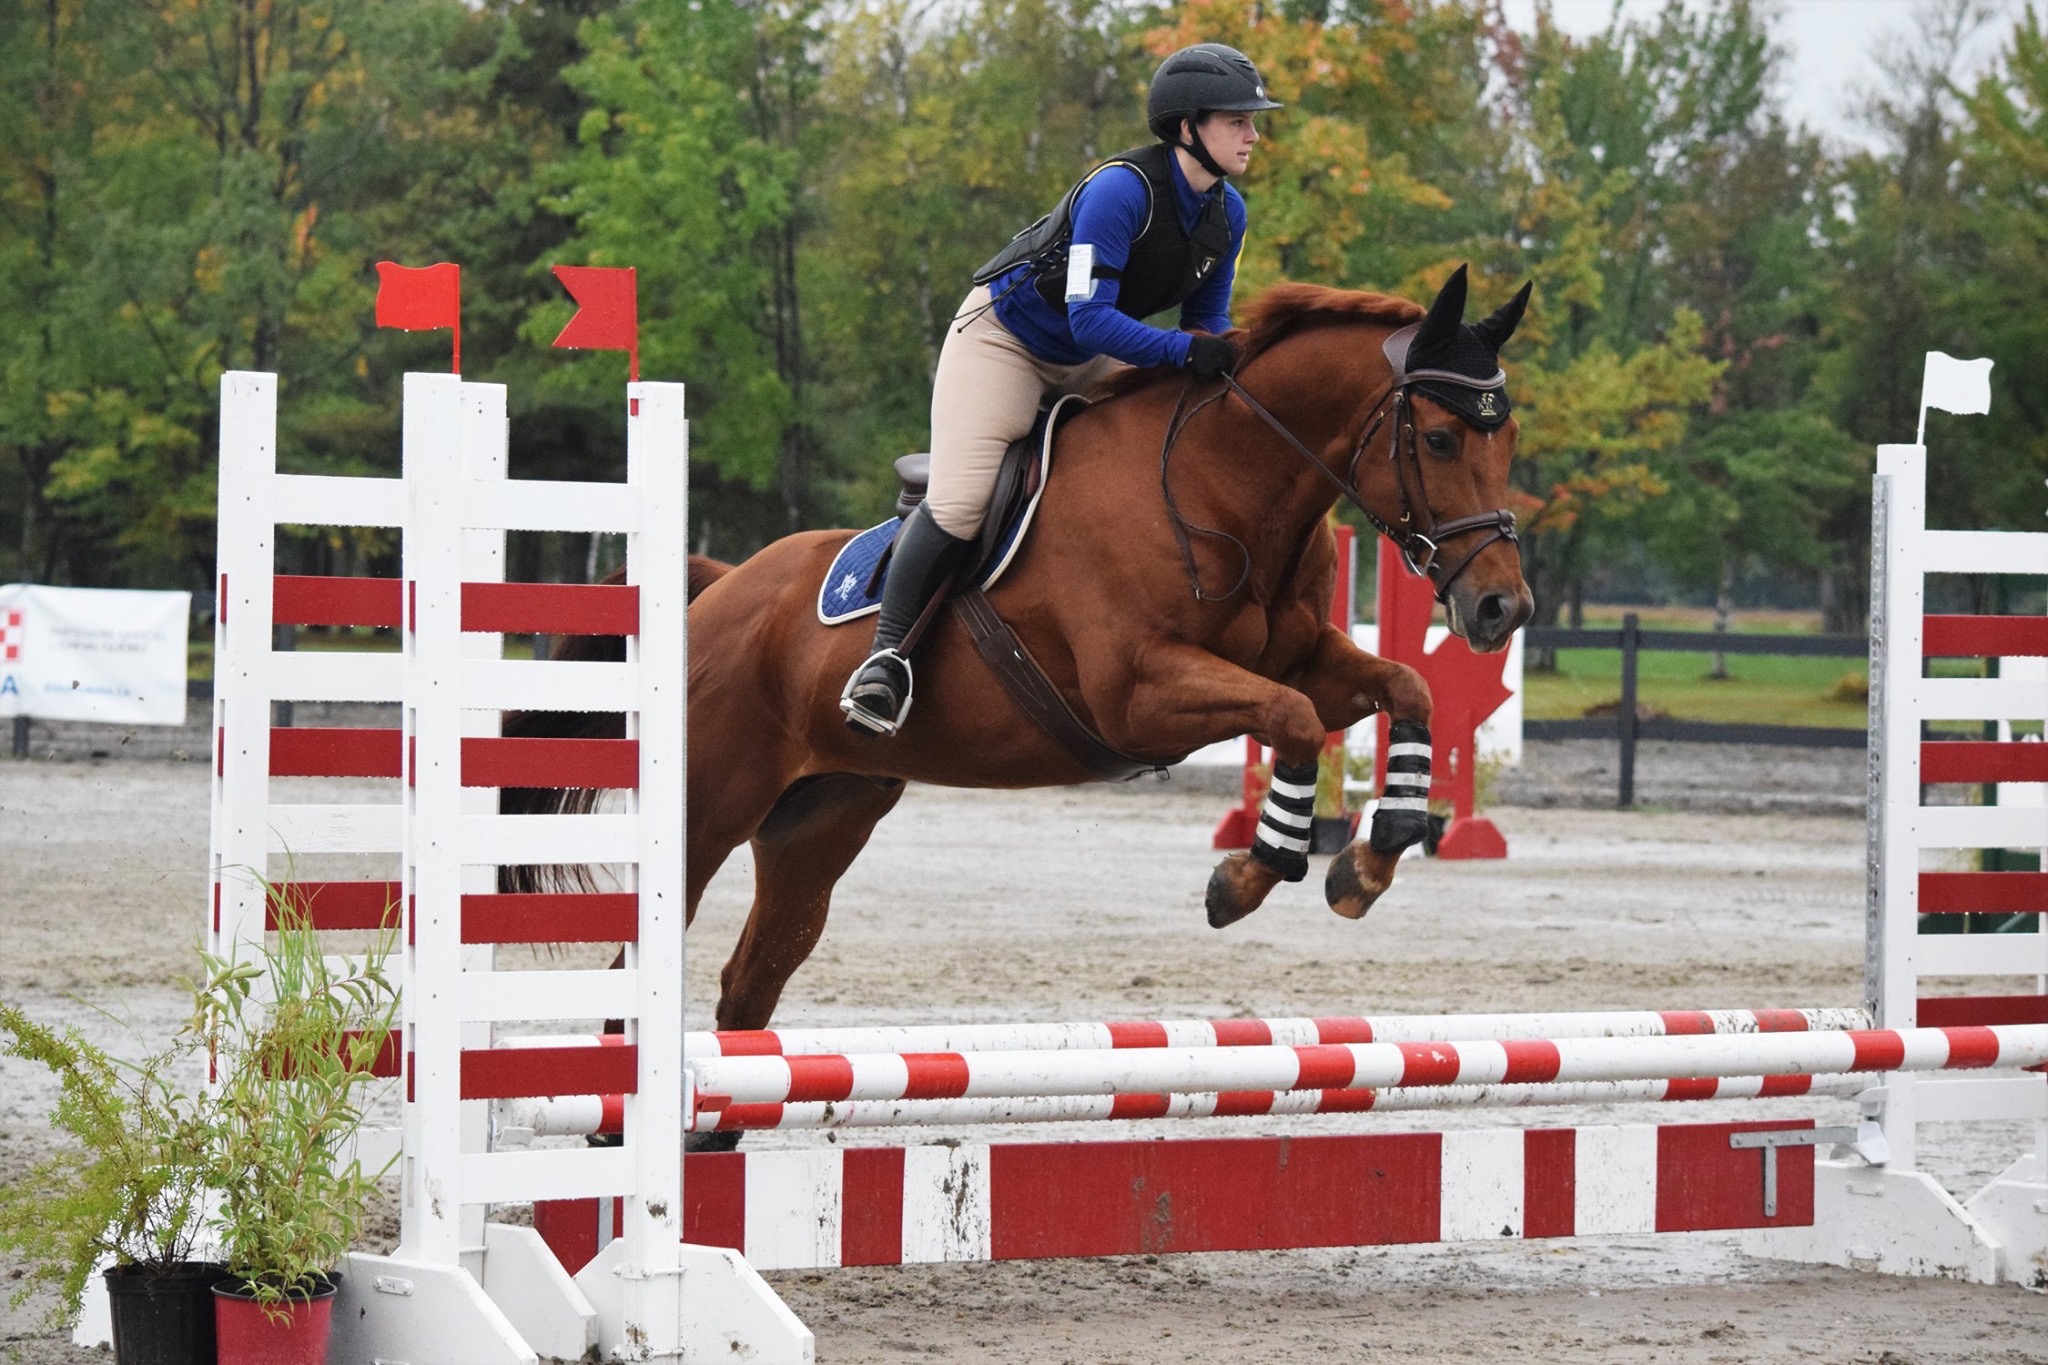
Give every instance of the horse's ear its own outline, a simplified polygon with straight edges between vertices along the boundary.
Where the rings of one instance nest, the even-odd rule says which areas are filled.
[[[1467,266],[1461,264],[1442,287],[1421,324],[1409,350],[1410,356],[1423,357],[1442,353],[1440,348],[1451,345],[1458,336],[1467,296]]]
[[[1525,312],[1532,291],[1533,281],[1525,283],[1517,294],[1508,302],[1474,327],[1474,332],[1497,355],[1516,329]]]

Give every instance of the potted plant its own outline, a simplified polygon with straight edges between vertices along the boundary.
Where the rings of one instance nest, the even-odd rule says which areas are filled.
[[[271,904],[280,926],[247,962],[206,954],[207,982],[199,993],[191,1030],[205,1042],[219,1081],[210,1112],[209,1179],[218,1197],[210,1223],[229,1274],[215,1289],[220,1365],[324,1362],[338,1263],[349,1247],[380,1172],[364,1171],[352,1145],[376,1080],[376,1062],[389,1043],[397,1012],[397,990],[384,971],[395,939],[387,930],[360,959],[325,957],[319,934],[275,895]]]
[[[110,1303],[115,1357],[124,1365],[211,1365],[215,1358],[215,1321],[209,1288],[224,1272],[220,1265],[193,1258],[204,1233],[212,1097],[203,1086],[197,1037],[185,1032],[139,1063],[116,1060],[71,1029],[57,1031],[0,1002],[0,1051],[41,1064],[56,1075],[62,1085],[51,1126],[71,1139],[0,1193],[0,1251],[12,1252],[27,1270],[12,1301],[18,1306],[40,1288],[57,1292],[52,1319],[75,1318],[91,1275],[102,1266]]]

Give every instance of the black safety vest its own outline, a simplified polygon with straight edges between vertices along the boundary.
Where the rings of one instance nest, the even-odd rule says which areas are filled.
[[[1016,235],[1005,248],[973,274],[974,284],[986,284],[1021,264],[1032,265],[1031,281],[1043,299],[1057,310],[1065,308],[1065,278],[1072,235],[1072,204],[1082,188],[1109,167],[1128,166],[1143,174],[1149,195],[1149,216],[1121,271],[1097,264],[1094,277],[1119,281],[1118,311],[1139,320],[1177,306],[1191,297],[1230,251],[1231,237],[1222,179],[1212,187],[1192,233],[1184,229],[1179,221],[1171,164],[1172,148],[1161,142],[1118,154],[1094,168],[1063,195],[1052,211]]]

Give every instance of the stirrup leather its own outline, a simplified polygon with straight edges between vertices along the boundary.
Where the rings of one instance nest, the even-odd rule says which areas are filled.
[[[839,709],[852,722],[882,736],[894,736],[908,717],[914,698],[914,673],[909,659],[893,648],[883,648],[870,655],[850,676],[840,698]],[[892,662],[901,669],[903,684],[901,700],[893,718],[878,716],[857,703],[853,695],[870,668],[879,662]]]

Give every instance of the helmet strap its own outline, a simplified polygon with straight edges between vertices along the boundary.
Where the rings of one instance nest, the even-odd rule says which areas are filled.
[[[1203,169],[1222,180],[1228,178],[1229,172],[1217,164],[1198,135],[1185,142],[1175,138],[1170,140],[1174,146],[1189,153]],[[1198,119],[1191,118],[1184,120],[1191,133],[1196,131]]]

